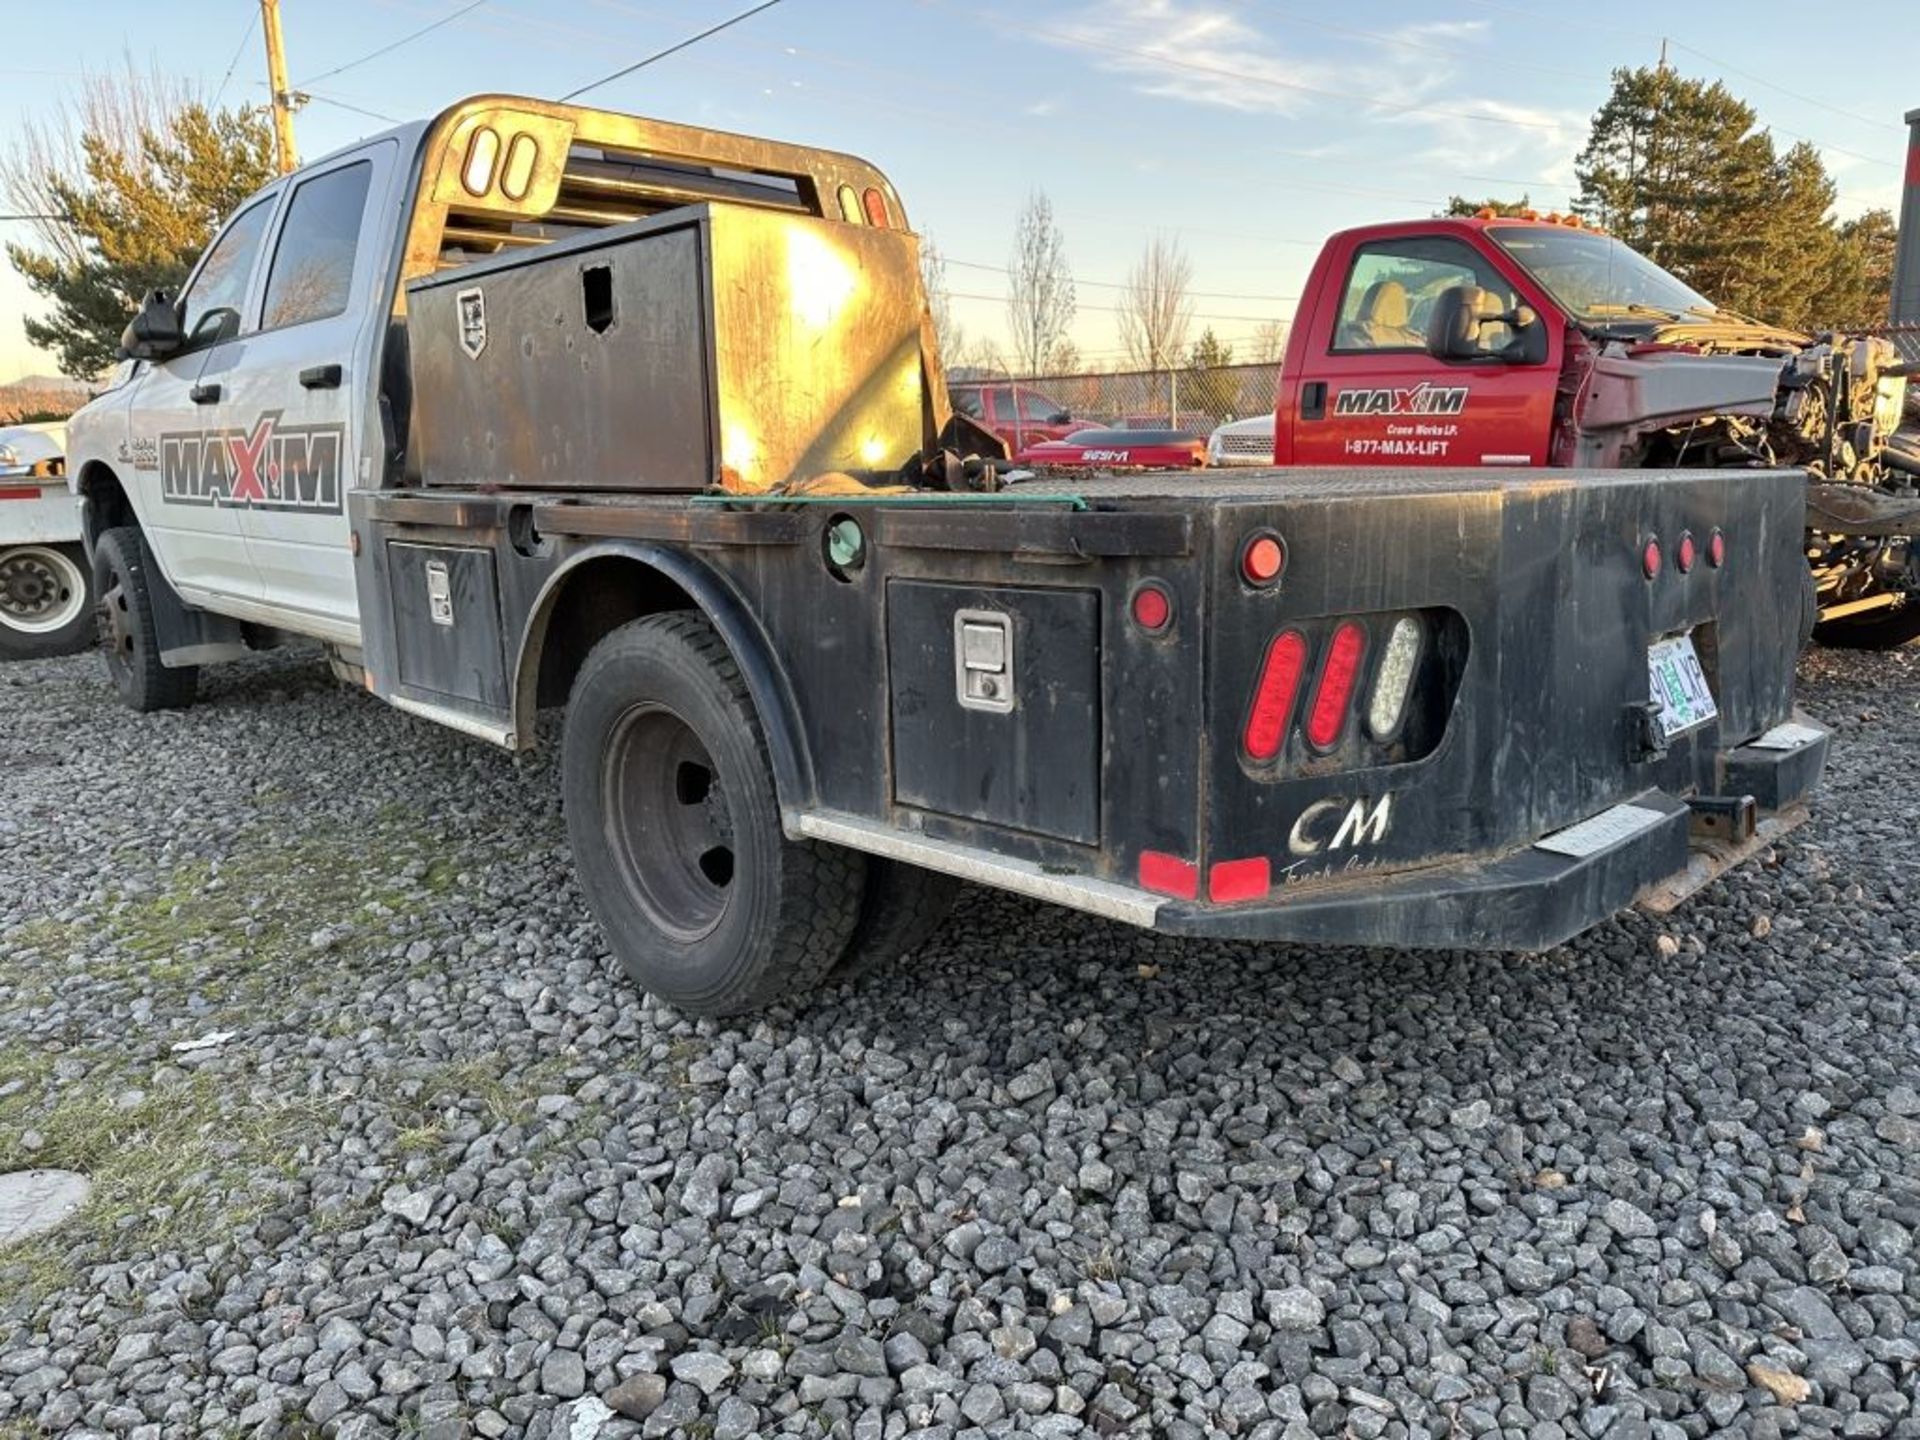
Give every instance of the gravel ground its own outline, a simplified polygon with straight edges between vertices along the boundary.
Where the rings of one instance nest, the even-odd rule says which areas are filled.
[[[91,1204],[61,1230],[0,1252],[0,1435],[662,1436],[1074,1434],[1696,1436],[1717,1432],[1920,1436],[1920,923],[1914,829],[1920,798],[1920,650],[1885,658],[1816,653],[1803,668],[1804,702],[1838,729],[1836,764],[1812,825],[1664,921],[1631,915],[1537,961],[1169,942],[1002,896],[969,894],[940,940],[898,973],[746,1025],[695,1024],[636,998],[581,913],[546,759],[518,762],[333,686],[309,655],[271,657],[210,675],[197,709],[145,719],[117,710],[92,657],[0,670],[0,1169],[65,1165],[94,1177]]]

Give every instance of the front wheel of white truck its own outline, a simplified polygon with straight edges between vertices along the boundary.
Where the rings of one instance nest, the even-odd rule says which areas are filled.
[[[865,861],[856,853],[783,835],[766,739],[738,666],[711,624],[697,614],[679,612],[641,618],[612,631],[594,647],[575,679],[565,721],[561,788],[571,847],[583,890],[613,949],[638,987],[683,1010],[710,1016],[738,1014],[804,995],[817,986],[845,950],[859,915]]]
[[[139,712],[182,708],[192,703],[197,689],[198,667],[170,668],[161,663],[151,583],[155,570],[150,551],[137,527],[125,526],[106,530],[94,544],[92,579],[98,598],[100,636],[108,672],[123,703]]]
[[[0,660],[43,658],[72,654],[88,648],[94,633],[93,594],[83,552],[78,545],[28,544],[0,547]]]

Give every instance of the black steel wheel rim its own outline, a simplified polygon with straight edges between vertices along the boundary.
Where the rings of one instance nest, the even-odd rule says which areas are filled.
[[[136,646],[136,628],[124,580],[116,571],[110,576],[110,582],[100,598],[101,626],[107,662],[111,676],[119,683],[132,673]]]
[[[633,900],[656,928],[681,943],[696,941],[711,933],[723,918],[731,894],[735,864],[733,820],[720,773],[696,732],[679,714],[661,704],[629,708],[617,721],[607,743],[603,768],[603,800],[607,837]]]

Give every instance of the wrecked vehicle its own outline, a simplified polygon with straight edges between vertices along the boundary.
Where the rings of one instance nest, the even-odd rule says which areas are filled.
[[[1531,466],[1655,469],[1795,467],[1809,477],[1806,548],[1811,574],[1803,624],[1825,643],[1883,649],[1920,636],[1920,447],[1898,436],[1912,364],[1883,336],[1796,333],[1727,312],[1624,244],[1569,217],[1483,213],[1357,228],[1331,237],[1316,262],[1291,333],[1278,389],[1274,456],[1280,465]],[[1916,219],[1909,215],[1903,275],[1913,278]]]
[[[198,668],[295,634],[324,641],[338,673],[394,707],[516,752],[536,744],[539,709],[564,707],[563,810],[578,877],[612,949],[641,987],[691,1012],[725,1015],[770,1005],[906,953],[931,934],[961,878],[1177,935],[1537,951],[1641,898],[1666,906],[1800,820],[1825,765],[1828,732],[1793,710],[1804,481],[1793,471],[1515,472],[1166,471],[1006,480],[992,435],[953,415],[900,196],[875,167],[834,152],[537,100],[482,95],[274,180],[222,228],[178,298],[157,294],[129,327],[119,384],[73,418],[71,454],[106,612],[106,667],[125,704],[146,711],[191,703]]]

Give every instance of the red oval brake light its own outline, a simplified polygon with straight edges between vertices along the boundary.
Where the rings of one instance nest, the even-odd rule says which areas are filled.
[[[1307,641],[1299,631],[1290,629],[1280,632],[1269,645],[1256,686],[1252,705],[1244,731],[1243,741],[1248,757],[1260,761],[1270,760],[1279,753],[1292,716],[1307,658]]]
[[[1318,750],[1330,750],[1336,745],[1345,729],[1351,702],[1364,656],[1366,641],[1365,631],[1356,621],[1344,621],[1336,628],[1328,647],[1306,722],[1306,733],[1309,743]]]

